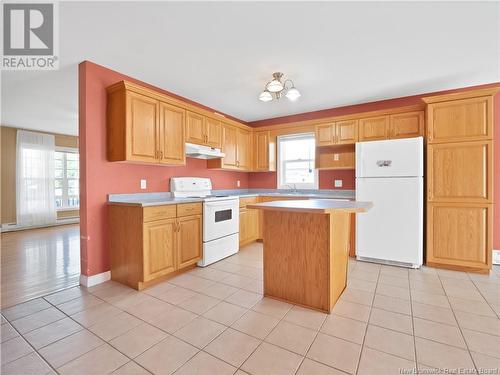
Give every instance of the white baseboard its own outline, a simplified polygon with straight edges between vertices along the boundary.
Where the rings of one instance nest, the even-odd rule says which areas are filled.
[[[91,287],[107,281],[110,280],[111,276],[111,271],[107,271],[102,273],[90,276],[80,275],[80,285],[87,287]]]
[[[78,216],[74,218],[70,218],[58,219],[56,222],[49,224],[30,226],[25,226],[19,225],[15,223],[10,223],[2,224],[0,228],[0,233],[30,229],[36,229],[57,226],[61,225],[74,224],[81,222]]]

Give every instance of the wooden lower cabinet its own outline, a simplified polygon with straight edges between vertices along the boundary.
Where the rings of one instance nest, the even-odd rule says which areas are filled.
[[[259,237],[259,213],[257,210],[249,209],[243,208],[245,209],[240,209],[240,224],[239,243],[241,247],[249,243],[256,241]]]
[[[175,274],[185,268],[193,265],[202,258],[202,214],[189,214],[189,212],[201,213],[201,203],[190,204],[154,206],[148,207],[117,205],[108,205],[108,223],[110,243],[111,267],[111,279],[127,285],[135,289],[140,290],[158,281]]]
[[[461,203],[451,202],[453,203],[427,203],[427,265],[432,266],[473,271],[481,271],[488,272],[492,263],[492,236],[493,204]]]
[[[150,222],[144,224],[143,235],[143,250],[144,272],[144,281],[149,281],[175,271],[176,267],[176,224],[176,219],[166,219]]]
[[[177,268],[180,269],[194,264],[202,258],[202,218],[201,214],[196,216],[190,216],[178,218],[178,228],[177,237],[178,241],[177,250]]]

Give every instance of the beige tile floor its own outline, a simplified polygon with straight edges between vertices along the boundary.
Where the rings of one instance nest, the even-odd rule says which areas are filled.
[[[349,285],[330,315],[325,314],[262,297],[262,245],[253,243],[238,254],[204,269],[196,269],[142,292],[138,292],[111,281],[88,289],[75,287],[2,310],[1,374],[184,374],[312,374],[411,374],[415,368],[422,372],[437,369],[459,370],[463,373],[500,373],[500,271],[497,266],[489,276],[425,268],[412,270],[351,261],[349,265]]]

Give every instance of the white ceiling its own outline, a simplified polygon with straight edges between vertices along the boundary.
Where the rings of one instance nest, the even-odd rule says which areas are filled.
[[[60,2],[60,70],[48,72],[2,72],[2,124],[12,126],[71,134],[77,134],[77,64],[85,59],[95,62],[191,99],[246,121],[250,121],[347,105],[471,85],[500,81],[500,2],[470,2],[387,2],[287,2],[178,3],[170,2]],[[299,101],[293,103],[286,101],[263,103],[257,100],[257,96],[274,71],[280,71],[293,80],[303,95]]]

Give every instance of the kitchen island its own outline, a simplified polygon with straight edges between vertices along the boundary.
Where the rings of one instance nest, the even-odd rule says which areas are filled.
[[[346,287],[348,261],[351,214],[361,213],[371,209],[371,202],[337,201],[325,199],[311,199],[309,200],[277,201],[247,205],[252,209],[259,209],[263,211],[264,277],[264,292],[265,296],[285,301],[329,313]]]

